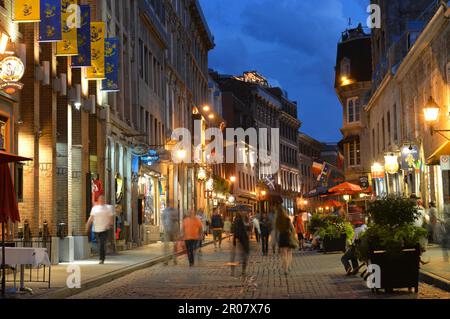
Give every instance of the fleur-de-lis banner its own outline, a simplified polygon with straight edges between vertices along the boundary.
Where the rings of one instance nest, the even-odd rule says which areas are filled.
[[[119,88],[118,78],[119,62],[119,38],[109,38],[105,40],[105,74],[106,78],[102,82],[102,91],[107,92],[116,92],[120,91]]]
[[[91,22],[91,65],[93,66],[87,68],[87,74],[86,78],[89,80],[94,80],[105,79],[105,22]]]
[[[89,5],[80,5],[81,13],[81,20],[80,27],[78,30],[78,55],[72,59],[72,68],[91,67],[91,31],[90,27],[91,19],[91,11]]]
[[[62,41],[57,42],[56,56],[74,56],[78,55],[77,34],[77,27],[76,23],[77,21],[76,17],[77,15],[76,11],[72,5],[77,5],[78,0],[61,0],[61,19],[62,37]]]
[[[14,0],[14,22],[40,22],[40,0]]]
[[[61,0],[41,0],[41,18],[40,27],[39,42],[57,42],[62,40],[61,17]]]

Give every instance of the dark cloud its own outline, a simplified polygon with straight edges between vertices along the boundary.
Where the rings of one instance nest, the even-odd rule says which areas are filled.
[[[210,66],[224,73],[239,74],[246,70],[257,70],[275,83],[279,83],[289,94],[290,98],[299,102],[299,116],[304,124],[302,130],[316,138],[325,141],[337,141],[342,137],[339,130],[342,124],[342,109],[337,99],[333,88],[336,47],[340,34],[348,26],[348,18],[353,17],[352,21],[364,21],[368,0],[281,0],[201,0],[208,22],[216,40],[216,49],[210,54]]]

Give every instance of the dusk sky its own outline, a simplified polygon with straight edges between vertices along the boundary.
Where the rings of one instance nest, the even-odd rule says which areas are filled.
[[[256,70],[267,78],[272,86],[280,86],[289,93],[289,99],[298,101],[300,119],[303,123],[302,131],[323,142],[336,142],[341,139],[342,109],[334,91],[334,72],[336,48],[340,35],[348,26],[348,19],[352,17],[352,26],[356,27],[359,21],[364,24],[368,16],[366,10],[369,0],[200,0],[204,12],[210,28],[215,38],[216,48],[210,53],[210,67],[222,73],[236,75],[249,70]]]

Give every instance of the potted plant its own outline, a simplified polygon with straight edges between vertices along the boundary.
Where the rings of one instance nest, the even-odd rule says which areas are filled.
[[[326,216],[315,215],[311,220],[310,229],[314,232],[318,234],[323,241],[322,244],[323,250],[325,253],[332,252],[341,251],[345,252],[347,243],[347,241],[352,239],[354,232],[353,228],[350,223],[346,222],[342,217],[334,215],[324,215]]]
[[[366,232],[360,236],[356,246],[359,258],[369,264],[373,264],[379,266],[380,274],[380,286],[374,289],[384,289],[387,293],[396,288],[414,288],[418,293],[419,271],[420,256],[423,250],[423,241],[427,236],[427,231],[422,228],[414,226],[414,220],[420,216],[415,202],[405,198],[399,197],[386,197],[369,204],[368,211],[371,221]]]

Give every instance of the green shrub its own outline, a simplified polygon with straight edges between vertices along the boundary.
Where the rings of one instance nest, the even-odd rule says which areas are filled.
[[[427,231],[422,228],[414,226],[414,221],[420,214],[415,203],[409,199],[398,197],[387,197],[380,200],[370,203],[368,211],[371,219],[371,223],[365,233],[361,234],[357,243],[357,251],[360,259],[368,261],[371,252],[375,250],[385,250],[388,255],[398,255],[404,248],[415,248],[419,245],[423,245],[423,239],[427,237]]]
[[[354,231],[352,225],[344,220],[342,217],[334,215],[326,215],[322,216],[317,214],[312,216],[309,227],[313,233],[317,232],[320,237],[323,238],[327,237],[332,239],[335,238],[340,238],[344,235],[346,235],[347,240],[351,241],[354,235]]]

